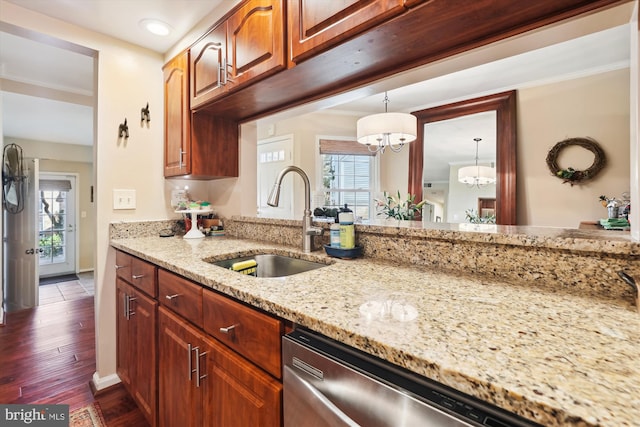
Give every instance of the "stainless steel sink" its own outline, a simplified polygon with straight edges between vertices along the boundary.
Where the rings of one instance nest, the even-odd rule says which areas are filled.
[[[265,278],[281,277],[288,276],[320,268],[326,266],[326,264],[304,260],[276,254],[260,254],[248,256],[239,257],[218,261],[208,261],[215,265],[231,270],[233,264],[240,262],[254,259],[257,263],[257,270],[255,276]]]

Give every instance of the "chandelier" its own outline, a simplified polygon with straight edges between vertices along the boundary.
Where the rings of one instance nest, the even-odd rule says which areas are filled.
[[[416,139],[417,119],[414,115],[406,113],[391,113],[387,111],[389,99],[385,91],[385,97],[383,101],[385,108],[385,112],[371,115],[360,118],[357,122],[357,141],[362,144],[367,146],[370,152],[379,152],[383,153],[387,147],[394,152],[400,152],[405,144],[412,142]]]
[[[474,138],[476,145],[475,166],[467,166],[463,167],[458,170],[458,180],[459,182],[467,185],[480,187],[486,185],[496,183],[496,173],[495,168],[487,166],[482,166],[478,165],[478,145],[482,138]]]

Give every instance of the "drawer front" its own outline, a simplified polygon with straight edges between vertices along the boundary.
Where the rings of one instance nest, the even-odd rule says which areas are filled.
[[[158,296],[159,302],[198,326],[202,328],[203,318],[203,306],[202,295],[203,291],[202,287],[186,279],[169,272],[162,269],[158,271]]]
[[[211,291],[205,291],[203,295],[204,319],[204,328],[206,332],[236,351],[277,378],[281,378],[281,338],[283,331],[283,326],[281,321]]]
[[[131,264],[133,257],[126,253],[116,249],[116,260],[115,264],[116,272],[116,276],[126,281],[130,281],[131,275]]]
[[[154,298],[157,296],[157,285],[156,274],[157,270],[156,266],[147,262],[134,257],[132,257],[131,266],[131,276],[127,279],[133,286]]]

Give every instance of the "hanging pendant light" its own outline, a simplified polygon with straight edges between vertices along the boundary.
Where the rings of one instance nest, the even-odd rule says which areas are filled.
[[[388,113],[388,107],[389,99],[385,91],[385,97],[383,101],[385,106],[385,112],[366,116],[357,121],[357,141],[362,144],[367,146],[370,152],[379,152],[383,153],[387,147],[394,152],[399,152],[405,144],[408,144],[416,139],[417,119],[414,115],[405,113]]]
[[[458,170],[458,181],[466,185],[478,187],[495,183],[496,181],[496,172],[495,168],[487,166],[482,166],[478,165],[478,145],[482,138],[474,138],[476,145],[475,166],[467,166],[463,167]]]

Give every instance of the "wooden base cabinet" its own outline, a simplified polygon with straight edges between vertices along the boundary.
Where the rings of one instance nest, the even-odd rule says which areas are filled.
[[[202,334],[178,317],[162,307],[159,307],[158,331],[159,400],[159,414],[158,418],[160,427],[171,427],[175,426],[186,427],[202,426],[202,388],[197,386],[194,376],[197,367],[194,361],[194,355],[195,349],[204,350],[204,344],[202,340]]]
[[[211,425],[228,427],[265,426],[282,426],[281,406],[282,384],[251,363],[214,339],[208,336],[162,306],[159,310],[159,329],[158,346],[159,368],[159,425],[163,427],[178,426],[182,427]]]
[[[157,302],[149,297],[120,278],[116,278],[117,300],[117,373],[124,385],[136,402],[151,426],[156,426],[157,404],[156,337]]]

